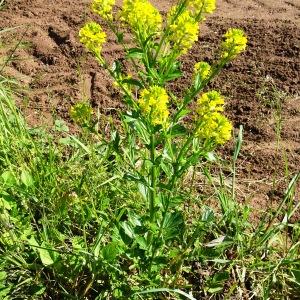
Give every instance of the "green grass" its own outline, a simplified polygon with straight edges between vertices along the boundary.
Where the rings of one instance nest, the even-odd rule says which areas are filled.
[[[284,169],[284,177],[289,178],[290,173],[288,156],[286,147],[283,142],[282,137],[282,131],[284,124],[283,106],[288,98],[291,97],[277,87],[272,77],[267,77],[262,83],[256,94],[258,98],[262,103],[266,107],[271,110],[271,116],[274,124],[273,127],[276,137],[276,151],[277,155],[281,158]],[[282,165],[278,164],[273,175],[273,188],[275,191],[277,183],[281,180],[282,175],[279,168],[282,168]]]
[[[224,176],[220,175],[220,182],[216,185],[209,170],[212,163],[208,162],[197,167],[206,177],[206,183],[210,185],[215,196],[215,206],[209,207],[206,200],[211,195],[201,195],[183,184],[180,188],[181,199],[174,199],[171,205],[179,212],[168,215],[164,228],[165,244],[157,244],[157,256],[153,263],[151,274],[147,268],[147,242],[144,238],[147,226],[155,226],[142,217],[146,214],[143,188],[127,175],[128,166],[119,152],[129,155],[131,141],[113,131],[110,138],[99,133],[90,134],[85,130],[78,136],[71,136],[62,122],[56,122],[55,135],[41,128],[29,128],[14,103],[12,89],[15,83],[2,77],[0,83],[0,239],[0,299],[159,299],[208,299],[229,298],[284,299],[300,293],[300,268],[299,251],[300,225],[292,219],[300,205],[296,201],[295,189],[299,179],[299,173],[293,177],[282,201],[274,211],[268,208],[258,224],[252,224],[250,217],[253,209],[235,201],[235,189],[224,185]],[[242,133],[237,140],[233,162],[233,171],[238,163],[238,155],[241,148]]]

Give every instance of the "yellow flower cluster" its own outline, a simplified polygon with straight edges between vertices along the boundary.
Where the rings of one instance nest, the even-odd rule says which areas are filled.
[[[89,22],[82,27],[79,32],[80,42],[83,43],[88,50],[96,54],[100,55],[102,49],[102,45],[106,42],[106,33],[104,32],[99,24],[95,22]]]
[[[153,86],[148,89],[144,89],[141,93],[141,95],[138,101],[139,106],[143,115],[148,116],[150,121],[152,125],[159,125],[166,126],[169,114],[168,105],[167,107],[168,101],[168,96],[166,91],[164,88],[157,86]]]
[[[222,44],[222,58],[225,59],[231,59],[235,57],[240,53],[246,49],[247,42],[247,38],[243,30],[241,29],[234,28],[230,28],[225,34],[224,36],[225,40]]]
[[[198,22],[196,22],[194,18],[188,10],[183,11],[174,21],[174,15],[178,10],[176,6],[170,10],[168,16],[168,20],[170,28],[170,33],[168,37],[168,40],[173,46],[174,51],[180,55],[188,53],[187,52],[193,45],[198,39],[199,27]]]
[[[200,125],[197,132],[197,136],[202,139],[206,140],[210,140],[217,144],[223,144],[231,138],[232,125],[228,119],[223,115],[220,112],[224,111],[224,100],[221,96],[217,91],[212,91],[205,93],[198,99],[197,104],[198,106],[197,111],[199,118]]]
[[[122,9],[121,14],[121,20],[125,21],[130,26],[133,31],[137,33],[142,34],[143,38],[147,38],[150,35],[161,32],[162,22],[162,18],[159,12],[149,1],[145,0],[124,0]]]
[[[93,0],[91,7],[92,11],[94,12],[106,20],[112,20],[112,9],[115,3],[115,0]]]
[[[92,119],[93,111],[93,110],[89,103],[83,102],[79,102],[75,104],[75,105],[71,107],[70,111],[70,115],[71,117],[77,124],[82,126],[89,125]]]
[[[197,63],[196,63],[194,67],[194,80],[195,80],[197,76],[201,82],[208,78],[210,76],[211,72],[211,66],[207,63],[202,61]]]
[[[198,106],[197,111],[198,115],[202,117],[203,116],[210,113],[211,112],[220,112],[224,111],[224,97],[223,99],[219,92],[213,90],[203,94],[202,95],[198,100],[197,102]]]
[[[216,7],[216,0],[189,0],[188,2],[188,6],[191,10],[194,17],[203,19],[202,14],[208,13],[212,13],[215,11]]]

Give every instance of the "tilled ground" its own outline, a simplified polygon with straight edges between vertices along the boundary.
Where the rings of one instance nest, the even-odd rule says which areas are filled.
[[[212,61],[223,34],[230,27],[239,27],[244,29],[249,38],[249,45],[246,53],[230,64],[211,85],[222,92],[228,98],[227,113],[237,129],[242,124],[245,132],[244,143],[238,165],[238,187],[241,199],[259,208],[270,207],[281,197],[288,180],[300,169],[300,100],[299,95],[300,73],[300,0],[277,1],[265,0],[225,0],[219,2],[219,10],[212,16],[208,17],[206,24],[202,26],[199,41],[188,56],[183,57],[183,68],[185,76],[170,86],[178,95],[189,82],[194,63],[201,60]],[[18,41],[21,41],[12,61],[5,69],[6,74],[14,76],[22,82],[26,91],[21,99],[19,104],[30,124],[52,124],[53,116],[59,116],[69,122],[69,107],[78,100],[89,98],[93,106],[106,114],[116,115],[116,111],[121,107],[120,98],[107,74],[100,69],[92,57],[86,54],[78,39],[78,30],[87,19],[94,18],[89,11],[89,0],[72,1],[70,0],[50,1],[34,0],[11,0],[0,13],[0,28],[17,27],[12,31],[1,36],[3,46],[1,51],[5,54],[10,53]],[[111,37],[104,49],[104,54],[108,61],[122,56],[121,49]],[[166,12],[174,1],[157,1],[152,1],[162,12]],[[224,149],[224,154],[229,157],[232,147],[229,143]],[[280,125],[281,138],[279,145],[276,129]],[[276,116],[276,112],[280,111],[281,123]]]

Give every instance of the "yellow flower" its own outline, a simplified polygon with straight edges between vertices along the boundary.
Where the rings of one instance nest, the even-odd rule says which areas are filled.
[[[104,32],[99,24],[95,22],[89,22],[82,27],[79,32],[80,42],[84,44],[87,49],[92,52],[100,55],[102,49],[102,45],[106,42],[106,33]]]
[[[115,3],[115,0],[93,0],[91,7],[92,11],[94,12],[103,18],[107,20],[111,20],[113,18],[112,15],[112,9]]]
[[[202,14],[212,13],[215,11],[216,7],[216,0],[189,0],[188,2],[188,6],[191,10],[192,11],[192,15],[196,18],[199,18],[203,20]]]
[[[71,117],[78,125],[85,126],[90,124],[92,119],[93,111],[93,110],[89,103],[83,102],[79,102],[70,108],[70,115]]]
[[[235,28],[231,28],[225,33],[224,37],[225,39],[222,44],[222,58],[225,59],[231,59],[235,57],[240,53],[246,49],[247,42],[247,38],[243,30]]]
[[[202,139],[206,140],[210,140],[216,144],[223,144],[231,138],[232,126],[230,122],[226,117],[216,111],[208,116],[205,116],[201,121],[201,125],[197,132],[197,136]]]
[[[162,18],[159,12],[149,1],[145,0],[124,0],[121,15],[121,20],[125,21],[131,28],[134,32],[138,34],[142,34],[144,39],[150,35],[159,33],[161,31],[162,23]]]
[[[198,78],[201,82],[208,78],[210,76],[211,72],[211,66],[207,63],[202,61],[195,64],[194,69],[194,76],[193,74],[194,80]]]
[[[168,37],[168,41],[173,45],[173,49],[180,55],[185,54],[192,47],[194,43],[198,40],[199,26],[188,10],[184,10],[181,14],[174,19],[174,16],[177,11],[177,7],[175,5],[170,11],[168,15],[168,21],[170,28],[170,33]]]
[[[203,94],[198,100],[197,103],[197,112],[199,119],[198,121],[199,127],[196,134],[200,138],[205,140],[209,140],[217,144],[223,144],[231,138],[232,125],[226,117],[220,113],[224,110],[224,100],[221,96],[217,91],[212,91]]]
[[[209,92],[202,94],[202,96],[198,99],[197,104],[198,105],[197,112],[200,117],[201,115],[201,117],[213,112],[217,112],[224,111],[224,97],[223,99],[219,92],[215,91],[209,91]]]
[[[168,96],[166,91],[164,88],[157,86],[153,86],[148,89],[144,89],[141,93],[138,103],[139,106],[143,115],[148,117],[152,125],[158,125],[167,126],[167,122],[169,114],[168,108],[167,103],[168,105]]]

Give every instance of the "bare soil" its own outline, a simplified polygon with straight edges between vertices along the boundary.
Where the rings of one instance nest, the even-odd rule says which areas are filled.
[[[249,38],[248,50],[225,69],[223,73],[210,85],[222,92],[228,98],[227,114],[237,128],[244,126],[244,143],[238,165],[237,183],[240,199],[259,209],[271,208],[281,198],[288,181],[300,170],[300,100],[299,96],[300,74],[300,0],[224,0],[218,2],[218,11],[213,15],[208,17],[206,24],[202,26],[199,40],[190,54],[183,58],[184,77],[170,86],[179,95],[189,81],[194,63],[201,60],[212,61],[223,34],[230,27],[239,27],[244,29]],[[68,114],[70,106],[79,100],[89,98],[93,106],[105,114],[116,115],[116,111],[121,107],[120,98],[109,77],[85,51],[78,39],[78,31],[87,19],[96,18],[89,13],[89,0],[72,1],[68,0],[10,0],[0,14],[0,28],[18,27],[2,36],[2,54],[10,54],[18,41],[22,41],[11,62],[5,69],[6,74],[14,76],[22,82],[26,91],[19,102],[29,123],[33,125],[41,124],[52,125],[53,116],[63,118],[72,125]],[[111,37],[104,49],[104,54],[109,61],[122,56],[121,49]],[[282,121],[280,144],[276,132],[276,103],[280,103]],[[157,1],[152,1],[162,12],[166,12],[174,1]],[[231,155],[232,144],[228,144],[222,151],[227,158]],[[272,92],[272,85],[277,86],[276,90]]]

